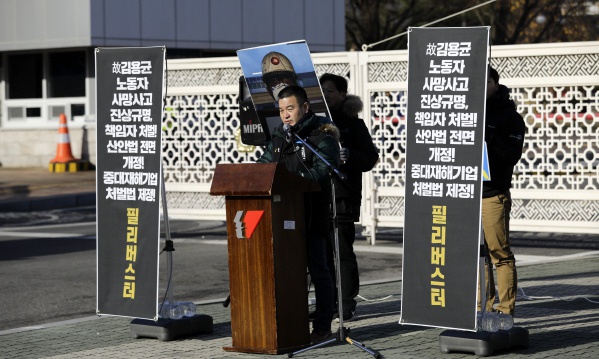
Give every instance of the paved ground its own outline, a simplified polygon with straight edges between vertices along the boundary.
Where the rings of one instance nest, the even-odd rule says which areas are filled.
[[[519,268],[519,294],[517,302],[516,325],[529,331],[528,348],[512,348],[492,353],[496,357],[523,358],[599,358],[599,253],[594,249],[559,257],[547,257],[541,262],[531,261]],[[164,342],[156,339],[133,339],[130,330],[131,319],[115,317],[90,317],[33,327],[14,329],[0,332],[0,358],[185,358],[262,358],[273,356],[222,351],[224,346],[231,346],[230,311],[219,302],[199,303],[197,313],[211,316],[214,322],[213,332]],[[400,317],[401,281],[386,281],[363,286],[356,320],[345,324],[350,330],[350,337],[376,350],[386,358],[471,358],[473,353],[442,353],[439,349],[439,336],[444,329],[397,324]],[[46,173],[37,169],[0,169],[0,210],[26,206],[30,208],[48,207],[52,201],[56,205],[78,205],[72,197],[88,200],[95,190],[94,172],[67,174]],[[296,355],[296,357],[338,358],[369,358],[369,354],[344,341]],[[552,235],[547,239],[559,242],[559,235]]]
[[[492,356],[515,358],[598,358],[599,351],[599,256],[579,258],[575,260],[521,267],[519,272],[521,293],[518,298],[516,325],[529,330],[529,347],[512,349],[495,352]],[[214,332],[165,342],[155,339],[132,339],[130,331],[130,319],[114,317],[92,317],[33,328],[25,328],[0,332],[0,358],[37,358],[42,357],[65,358],[181,358],[185,357],[204,358],[264,358],[273,356],[226,352],[221,348],[231,345],[230,311],[218,302],[198,305],[197,313],[212,316],[214,323]],[[386,358],[464,358],[473,357],[473,353],[458,353],[442,354],[439,349],[439,335],[443,329],[421,327],[398,324],[400,309],[400,282],[389,282],[364,286],[362,292],[370,301],[360,301],[357,320],[345,324],[350,330],[350,337],[381,353]],[[371,356],[346,342],[342,342],[301,353],[295,357],[339,358],[367,358]]]
[[[85,171],[69,173],[54,173],[42,168],[0,168],[0,211],[23,210],[40,210],[72,207],[95,204],[95,171]]]

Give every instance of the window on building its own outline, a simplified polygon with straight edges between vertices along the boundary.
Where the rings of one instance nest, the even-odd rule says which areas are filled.
[[[10,99],[37,98],[42,98],[43,94],[42,90],[43,70],[43,59],[42,54],[16,54],[8,56],[7,64],[8,82],[8,93],[7,97]]]
[[[50,53],[48,58],[49,62],[48,85],[48,97],[82,97],[86,95],[85,90],[86,63],[85,52],[81,51],[75,52],[60,52]]]
[[[90,100],[87,95],[87,90],[90,81],[87,77],[90,72],[87,66],[90,61],[91,49],[82,50],[54,51],[11,53],[2,54],[3,64],[4,85],[5,98],[0,98],[2,104],[0,118],[4,119],[0,123],[0,127],[4,128],[53,127],[58,123],[59,115],[64,113],[70,121],[81,123],[90,120],[88,111]]]

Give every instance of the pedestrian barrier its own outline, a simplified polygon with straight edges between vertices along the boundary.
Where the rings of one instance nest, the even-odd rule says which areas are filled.
[[[516,166],[513,179],[511,230],[574,233],[599,233],[599,177],[597,171],[599,164],[599,112],[597,108],[597,92],[599,88],[599,41],[586,42],[493,46],[491,63],[500,71],[500,82],[512,89],[512,96],[527,126],[523,157]],[[235,163],[254,162],[264,150],[260,147],[242,146],[235,134],[240,127],[239,108],[239,78],[242,74],[237,58],[220,57],[216,59],[184,59],[168,60],[168,94],[166,98],[162,141],[165,179],[170,214],[182,218],[225,219],[225,202],[220,198],[213,198],[208,194],[214,170],[218,163]],[[405,160],[406,146],[408,62],[407,50],[359,51],[311,54],[317,75],[329,73],[345,76],[349,81],[349,93],[357,95],[364,101],[363,118],[379,151],[379,160],[374,169],[364,175],[360,221],[371,244],[375,244],[375,234],[382,228],[404,227]]]

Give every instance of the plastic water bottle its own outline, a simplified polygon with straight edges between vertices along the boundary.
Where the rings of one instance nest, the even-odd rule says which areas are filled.
[[[497,313],[492,312],[489,312],[485,313],[482,319],[482,327],[483,331],[492,332],[497,332],[499,329],[499,318],[497,314]]]
[[[183,310],[176,302],[172,304],[174,305],[169,306],[168,311],[168,317],[171,319],[181,319],[183,316]]]
[[[478,331],[482,331],[482,319],[483,317],[482,312],[478,311],[477,310],[476,326]]]
[[[509,314],[505,314],[500,312],[499,314],[498,312],[499,325],[499,329],[502,330],[508,330],[512,328],[514,323],[513,324],[513,319],[511,315]]]
[[[183,311],[181,307],[175,302],[176,303],[169,303],[168,301],[164,301],[164,302],[160,308],[160,303],[159,305],[160,310],[158,315],[162,318],[171,319],[181,319],[183,316]]]
[[[178,305],[181,309],[184,317],[191,317],[195,316],[196,312],[196,307],[194,303],[192,302],[177,302]]]
[[[168,301],[165,301],[161,303],[158,303],[158,313],[160,318],[168,318],[168,312],[167,308],[169,307]]]

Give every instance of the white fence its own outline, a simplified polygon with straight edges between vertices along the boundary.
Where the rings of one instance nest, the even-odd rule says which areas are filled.
[[[492,47],[492,64],[500,71],[500,82],[510,87],[527,126],[524,153],[514,175],[511,230],[593,233],[599,232],[599,42],[502,46]],[[242,74],[237,58],[173,60],[168,62],[168,90],[164,123],[165,135],[163,145],[169,214],[176,217],[224,220],[224,198],[210,196],[209,191],[214,168],[219,163],[253,162],[261,152],[261,148],[244,146],[239,140],[238,79]],[[349,92],[361,96],[364,102],[363,117],[380,152],[380,159],[374,170],[364,176],[362,224],[374,245],[376,229],[380,227],[403,227],[405,165],[405,118],[407,98],[407,51],[321,53],[312,55],[318,76],[326,72],[342,75],[349,79]],[[239,178],[239,185],[243,186],[244,178]]]

